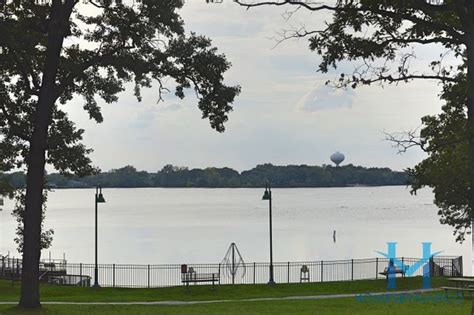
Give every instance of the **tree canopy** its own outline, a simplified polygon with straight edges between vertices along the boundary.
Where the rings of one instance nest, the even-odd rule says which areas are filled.
[[[97,172],[89,156],[91,149],[82,144],[84,130],[77,127],[69,118],[63,106],[76,97],[82,97],[84,110],[98,123],[103,121],[99,99],[106,103],[117,102],[122,91],[132,90],[138,101],[142,100],[141,91],[144,87],[154,89],[157,101],[173,87],[176,97],[184,98],[186,89],[194,90],[202,117],[209,120],[211,127],[222,133],[234,100],[241,87],[224,85],[224,73],[231,67],[226,58],[213,47],[210,39],[184,30],[184,23],[178,12],[183,6],[184,0],[115,0],[30,0],[0,0],[0,171],[5,172],[14,168],[27,169],[26,191],[18,194],[19,231],[23,240],[22,284],[20,305],[27,307],[39,307],[39,268],[40,250],[43,245],[41,228],[44,215],[44,170],[47,163],[63,174],[89,175]]]
[[[61,106],[79,95],[84,101],[83,106],[93,120],[102,123],[103,119],[97,99],[101,98],[106,103],[117,102],[120,93],[128,87],[132,88],[136,97],[141,102],[141,88],[154,88],[158,101],[167,90],[164,81],[168,76],[176,81],[175,93],[179,98],[184,98],[184,89],[193,87],[199,99],[198,104],[204,118],[209,119],[212,128],[222,132],[233,101],[239,90],[238,86],[226,86],[223,82],[223,73],[230,68],[230,63],[211,44],[210,39],[193,33],[185,34],[184,23],[177,11],[183,6],[183,1],[174,0],[160,1],[148,1],[144,0],[131,5],[124,2],[101,1],[78,5],[78,1],[57,1],[44,5],[29,1],[17,1],[7,2],[0,11],[0,126],[3,136],[0,143],[0,160],[3,171],[25,165],[34,126],[35,107],[40,96],[48,46],[48,33],[56,26],[51,24],[53,14],[61,15],[57,23],[63,23],[65,44],[60,53],[54,82],[50,125],[48,129],[47,162],[63,173],[89,174],[95,171],[87,155],[92,151],[80,143],[84,130],[78,129]]]
[[[283,31],[280,41],[298,38],[307,38],[309,49],[321,56],[322,60],[318,65],[319,71],[324,73],[336,69],[341,62],[350,61],[354,66],[354,72],[342,73],[336,83],[340,87],[367,85],[378,82],[379,83],[407,82],[414,79],[435,79],[444,82],[458,82],[457,72],[466,70],[464,65],[457,67],[444,63],[443,55],[429,63],[423,73],[411,68],[411,63],[416,57],[416,47],[422,45],[437,45],[449,50],[456,57],[464,58],[468,39],[465,28],[470,25],[469,16],[464,15],[473,13],[454,0],[441,1],[419,0],[400,0],[388,1],[366,0],[332,1],[255,1],[235,0],[240,5],[249,8],[264,6],[289,6],[287,17],[291,17],[298,9],[305,9],[314,12],[328,12],[325,28],[319,29],[308,29],[308,25]]]
[[[274,187],[288,188],[295,187],[336,187],[359,186],[406,185],[410,182],[408,173],[393,171],[388,168],[382,168],[355,166],[351,164],[338,167],[327,165],[320,166],[300,165],[292,165],[280,166],[267,163],[242,172],[226,167],[221,168],[211,167],[202,169],[198,168],[179,167],[171,165],[166,165],[156,173],[143,171],[138,171],[134,166],[127,166],[87,177],[71,176],[66,176],[56,173],[48,174],[46,178],[47,186],[53,189],[58,188],[91,188],[99,184],[103,187],[129,188],[138,187],[198,187],[221,188],[262,187],[268,179]],[[21,172],[3,175],[14,187],[25,187],[25,175]]]

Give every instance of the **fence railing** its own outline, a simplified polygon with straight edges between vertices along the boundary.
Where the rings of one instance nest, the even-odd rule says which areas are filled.
[[[368,259],[358,259],[323,261],[279,262],[274,262],[274,280],[278,283],[312,282],[344,281],[385,278],[381,274],[389,264],[389,260],[385,258],[372,258]],[[144,265],[130,264],[98,264],[98,283],[103,287],[149,288],[181,285],[181,264]],[[224,264],[188,264],[187,268],[192,267],[197,274],[206,273],[219,273],[219,284],[256,284],[267,283],[269,278],[269,263],[254,262],[242,264],[236,269]],[[47,260],[40,263],[41,280],[53,284],[89,286],[94,282],[94,264],[74,263],[69,263],[64,260],[54,261]],[[431,276],[463,276],[462,256],[438,256],[425,263]],[[0,256],[0,277],[6,279],[21,278],[21,260]],[[398,259],[406,265],[412,265],[421,259],[402,257]],[[422,266],[410,276],[421,276],[426,269]],[[302,280],[302,269],[307,271]]]

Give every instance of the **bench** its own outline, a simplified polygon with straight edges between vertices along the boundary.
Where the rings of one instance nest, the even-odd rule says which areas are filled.
[[[405,278],[406,270],[408,268],[392,267],[385,267],[384,271],[379,273],[381,275],[385,276],[388,281],[388,278],[389,274],[394,274],[396,277],[396,274],[401,274],[403,278],[404,276]]]
[[[446,297],[448,297],[448,292],[449,290],[456,291],[456,294],[459,298],[459,292],[462,292],[462,296],[464,297],[464,292],[469,292],[469,293],[471,297],[471,292],[474,292],[474,287],[441,287],[441,289],[445,290]]]
[[[220,280],[219,273],[204,273],[189,272],[185,273],[182,273],[182,280],[181,278],[182,283],[187,285],[189,287],[189,283],[208,282],[212,282],[213,286],[216,282],[220,283]]]
[[[448,297],[448,292],[449,290],[456,291],[456,294],[458,298],[461,292],[463,298],[464,298],[464,294],[465,292],[469,292],[470,297],[472,297],[472,293],[474,290],[474,279],[472,278],[466,278],[462,277],[464,278],[449,278],[448,281],[454,282],[456,286],[448,286],[442,287],[440,288],[445,290],[446,297]]]

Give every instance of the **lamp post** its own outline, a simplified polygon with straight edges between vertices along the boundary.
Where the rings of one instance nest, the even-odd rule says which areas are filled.
[[[94,279],[94,283],[93,287],[97,287],[96,288],[100,287],[98,281],[98,203],[105,203],[105,200],[102,194],[102,189],[100,185],[98,185],[97,187],[96,185],[95,202],[95,258]]]
[[[271,285],[275,285],[273,267],[273,259],[272,238],[272,203],[271,188],[270,183],[271,182],[267,181],[264,194],[262,198],[262,200],[268,200],[269,202],[269,224],[270,246],[270,259],[269,276],[269,280],[268,284]]]

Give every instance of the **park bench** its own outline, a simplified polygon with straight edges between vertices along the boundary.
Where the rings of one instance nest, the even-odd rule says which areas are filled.
[[[182,265],[181,268],[181,282],[187,286],[191,283],[193,283],[212,282],[213,287],[215,283],[220,283],[220,270],[216,273],[196,273],[192,267],[188,269],[186,265]]]
[[[465,292],[469,292],[470,297],[472,297],[472,292],[474,292],[474,279],[472,278],[449,278],[448,281],[454,282],[456,286],[449,286],[441,287],[445,292],[447,298],[448,296],[448,291],[456,291],[456,295],[458,298],[461,292],[463,298]]]
[[[188,285],[189,285],[189,283],[208,282],[212,282],[213,286],[216,282],[220,282],[218,273],[198,273],[194,272],[192,273],[186,273],[182,274],[182,283]]]
[[[445,292],[447,298],[448,296],[448,291],[456,291],[456,296],[460,297],[459,296],[460,294],[458,293],[461,293],[464,298],[464,292],[469,292],[470,297],[472,297],[472,292],[474,292],[474,287],[441,287],[441,290],[442,288]]]
[[[403,268],[392,266],[387,266],[389,267],[385,267],[384,271],[379,273],[381,275],[385,276],[388,281],[389,274],[394,274],[396,277],[396,274],[401,274],[403,278],[404,276],[405,278],[406,270],[408,268]]]

